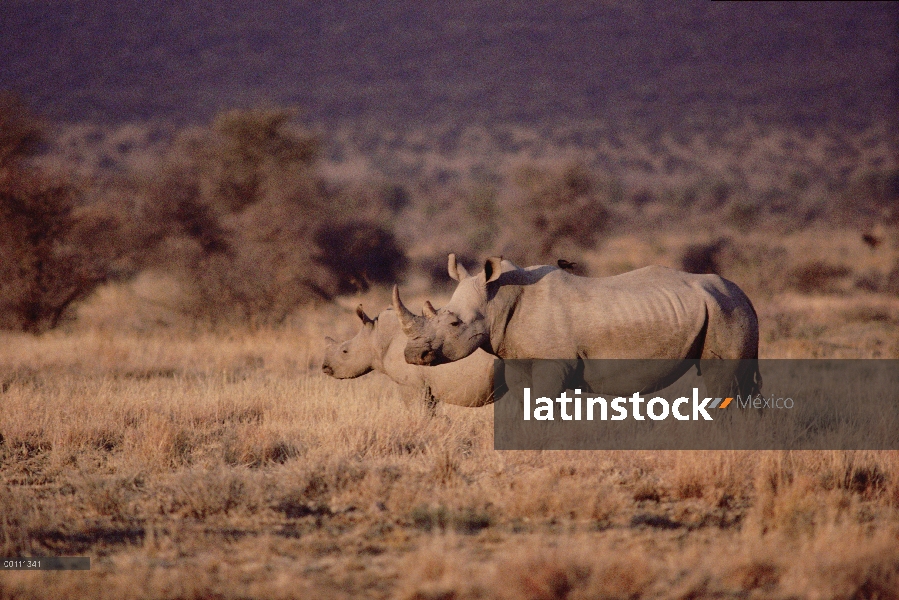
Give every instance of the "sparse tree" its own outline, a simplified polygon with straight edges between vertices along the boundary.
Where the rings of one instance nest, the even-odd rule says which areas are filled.
[[[72,305],[85,298],[105,281],[132,272],[132,231],[123,215],[101,202],[87,203],[83,190],[73,182],[48,177],[26,162],[44,133],[40,124],[20,101],[5,99],[0,105],[0,283],[0,328],[36,332],[56,327]]]
[[[605,187],[585,169],[577,164],[557,173],[550,173],[529,169],[519,173],[517,184],[525,191],[519,207],[520,216],[524,226],[515,232],[517,239],[513,243],[517,254],[521,254],[526,261],[555,262],[559,256],[580,250],[593,248],[609,224],[610,213],[606,206],[607,195]]]
[[[0,93],[0,170],[8,169],[33,154],[44,139],[44,127],[41,121],[19,97],[9,93]]]
[[[226,112],[215,119],[210,129],[190,132],[177,141],[168,163],[151,189],[149,212],[157,248],[157,267],[178,272],[191,294],[187,309],[196,319],[213,324],[236,321],[256,325],[279,323],[301,305],[332,298],[336,294],[365,289],[371,283],[392,281],[405,265],[405,254],[389,231],[360,217],[353,197],[328,191],[315,170],[319,144],[316,137],[290,123],[294,113],[281,109]]]

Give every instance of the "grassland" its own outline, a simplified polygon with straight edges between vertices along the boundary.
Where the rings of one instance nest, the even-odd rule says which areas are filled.
[[[760,316],[762,358],[899,358],[899,144],[895,122],[895,4],[875,3],[508,3],[501,8],[476,0],[440,4],[375,2],[366,11],[345,3],[298,6],[284,2],[157,5],[89,1],[12,0],[0,23],[0,87],[15,90],[54,122],[38,154],[25,162],[77,190],[74,214],[113,216],[82,236],[48,241],[53,223],[38,223],[34,244],[60,253],[90,251],[116,221],[133,225],[121,239],[155,238],[125,249],[133,264],[105,269],[87,301],[73,303],[56,329],[36,335],[0,331],[0,555],[88,555],[93,561],[89,572],[0,572],[0,600],[35,598],[400,598],[410,600],[613,598],[899,599],[899,452],[498,452],[493,449],[493,410],[440,406],[436,416],[404,406],[394,384],[378,374],[341,382],[320,373],[324,335],[344,340],[356,332],[359,301],[372,314],[390,303],[386,287],[315,302],[297,299],[290,268],[320,255],[315,229],[355,218],[394,234],[409,267],[399,278],[409,306],[446,301],[445,253],[456,252],[471,264],[492,253],[531,263],[537,239],[553,224],[571,231],[590,210],[597,230],[566,240],[539,261],[567,258],[595,277],[653,264],[719,272],[746,289]],[[210,118],[221,110],[270,104],[304,106],[304,126],[275,133],[316,133],[322,151],[308,173],[265,167],[252,210],[224,208],[222,194],[248,164],[233,160]],[[196,286],[212,273],[250,298],[276,280],[271,299],[296,310],[276,319],[209,319],[229,306],[221,288]],[[197,240],[210,233],[225,239],[234,254],[186,270]],[[4,259],[0,301],[16,295],[8,281],[42,261]],[[153,217],[174,198],[192,216],[212,215],[211,221]],[[222,300],[204,311],[198,299]]]
[[[108,287],[81,308],[79,319],[63,330],[36,336],[3,334],[0,355],[3,394],[0,406],[0,542],[3,555],[91,555],[90,572],[5,572],[0,578],[0,597],[203,598],[275,597],[416,598],[896,598],[899,590],[899,456],[893,452],[499,452],[492,448],[492,409],[440,408],[436,417],[404,407],[393,383],[378,375],[338,382],[318,372],[323,336],[349,337],[357,325],[350,309],[360,300],[374,310],[388,302],[384,289],[303,312],[278,329],[204,331],[180,326],[141,328],[130,321],[159,319],[159,305],[146,299],[147,282]],[[762,325],[761,357],[899,357],[899,297],[854,287],[853,274],[890,269],[896,248],[869,249],[852,229],[787,234],[780,240],[795,265],[809,258],[852,265],[856,270],[813,291],[766,292],[767,275],[744,273],[742,282],[756,302]],[[608,274],[649,262],[676,265],[685,246],[698,238],[685,232],[645,237],[614,235],[586,259],[592,273]]]
[[[90,572],[5,572],[0,575],[0,598],[333,598],[899,598],[899,452],[498,452],[493,449],[493,410],[440,406],[436,416],[404,407],[394,384],[377,374],[339,382],[320,373],[324,335],[344,340],[356,331],[355,306],[361,301],[371,315],[389,304],[387,287],[298,307],[277,328],[220,321],[214,327],[191,312],[190,280],[164,255],[104,284],[67,314],[61,327],[39,335],[0,332],[0,555],[90,555]],[[452,118],[394,128],[375,120],[322,128],[322,154],[308,183],[326,200],[355,198],[351,217],[365,216],[395,234],[410,265],[401,282],[409,306],[446,301],[445,252],[457,252],[470,262],[496,252],[523,263],[542,226],[524,220],[544,193],[563,183],[557,204],[580,202],[609,216],[600,232],[553,250],[596,277],[654,264],[719,272],[746,289],[760,316],[762,358],[899,358],[899,220],[895,131],[884,118],[851,127],[852,118],[784,125],[748,118],[665,128],[655,120],[595,120],[578,112],[564,123],[502,121],[486,126]],[[169,142],[182,134],[171,124],[61,124],[32,164],[80,183],[87,207],[106,199],[122,213],[168,199],[165,163],[179,158]],[[268,265],[291,263],[290,254],[249,254],[240,283],[257,289]],[[272,230],[238,218],[222,220],[223,231],[266,240]],[[294,179],[272,176],[273,201]],[[286,247],[310,246],[309,239],[286,238]],[[774,110],[760,101],[756,113]]]

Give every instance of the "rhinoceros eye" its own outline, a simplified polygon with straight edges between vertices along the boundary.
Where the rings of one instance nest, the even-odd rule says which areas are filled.
[[[454,321],[450,323],[451,326],[456,327],[460,326],[462,323],[462,321],[458,319],[455,319]]]
[[[346,349],[342,349],[342,353],[344,354],[348,353],[348,350]]]

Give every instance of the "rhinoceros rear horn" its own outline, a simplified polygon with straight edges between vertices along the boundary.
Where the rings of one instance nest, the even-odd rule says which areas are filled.
[[[425,317],[432,318],[436,316],[437,312],[429,301],[425,301],[423,308],[423,314]]]
[[[393,290],[393,307],[397,315],[404,333],[408,335],[414,331],[416,324],[416,315],[407,309],[401,301],[397,285],[394,285]]]
[[[367,325],[374,322],[372,319],[368,317],[364,311],[362,304],[359,304],[356,309],[356,313],[364,325]]]
[[[461,281],[469,276],[469,274],[463,265],[457,263],[455,254],[452,253],[448,255],[448,272],[451,278],[457,281]]]

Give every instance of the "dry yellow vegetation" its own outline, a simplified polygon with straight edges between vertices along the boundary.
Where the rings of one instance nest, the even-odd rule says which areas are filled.
[[[350,381],[331,380],[318,371],[323,335],[348,338],[358,325],[350,309],[361,298],[373,312],[388,301],[384,290],[305,312],[278,329],[201,331],[179,325],[143,327],[160,319],[158,303],[142,306],[141,283],[106,288],[82,309],[80,319],[67,329],[36,336],[4,333],[0,339],[0,555],[87,555],[93,559],[90,572],[4,572],[0,577],[0,598],[456,598],[899,598],[899,452],[755,452],[493,451],[493,410],[441,406],[436,417],[403,406],[393,382],[374,374]],[[760,269],[742,280],[760,313],[763,357],[897,357],[899,297],[861,290],[842,280],[819,292],[766,292],[768,279],[784,275]],[[588,259],[593,273],[609,273],[648,263],[673,264],[691,236],[615,237]],[[808,257],[853,265],[854,272],[887,271],[893,263],[861,245],[853,231],[827,233],[828,245],[807,251],[823,234],[785,237],[790,269]]]

